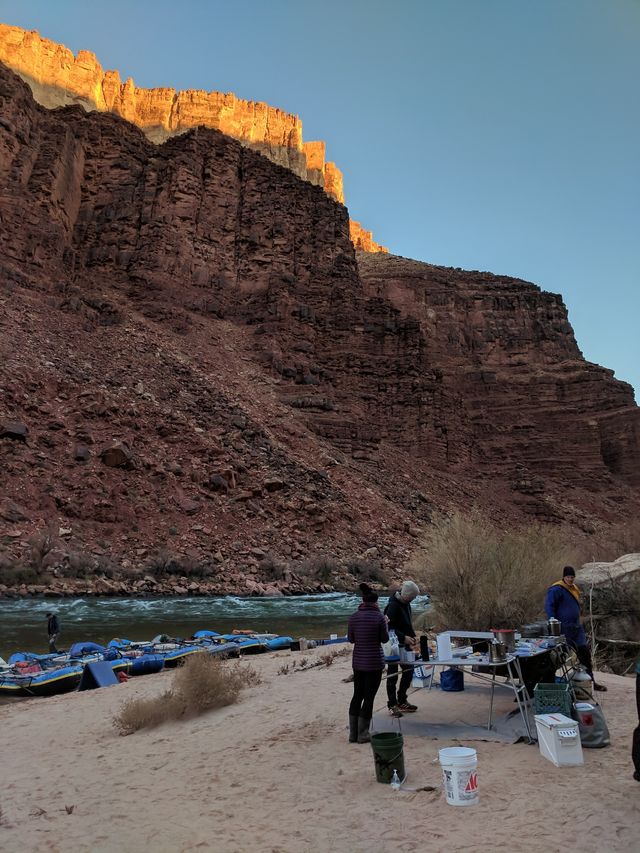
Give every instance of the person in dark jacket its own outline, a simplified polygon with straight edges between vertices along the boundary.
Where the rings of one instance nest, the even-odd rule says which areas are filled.
[[[47,621],[47,628],[49,648],[49,653],[57,653],[56,642],[60,633],[60,626],[56,615],[52,613],[46,613]]]
[[[411,603],[420,592],[418,586],[412,581],[405,581],[402,585],[400,590],[395,592],[390,598],[384,612],[388,619],[389,630],[395,631],[399,644],[409,651],[414,649],[416,645],[416,636],[412,625],[411,608]],[[417,706],[408,702],[407,693],[413,677],[413,665],[399,664],[402,671],[399,688],[397,690],[398,674],[398,664],[390,661],[387,665],[387,680],[386,684],[388,705],[391,716],[400,717],[406,712],[413,712],[417,711]]]
[[[380,611],[377,602],[378,594],[363,582],[360,586],[362,602],[355,613],[350,617],[348,625],[348,639],[354,646],[352,664],[354,673],[353,694],[349,709],[349,742],[366,743],[370,741],[369,728],[373,710],[374,699],[380,685],[385,663],[381,644],[388,641],[387,621]]]
[[[632,743],[632,758],[635,770],[633,776],[636,781],[640,782],[640,656],[636,663],[636,699],[638,719],[638,725],[634,731]]]
[[[606,691],[606,686],[597,684],[593,674],[591,654],[584,629],[581,623],[581,612],[582,608],[579,589],[575,583],[575,569],[570,566],[564,566],[562,580],[554,583],[548,588],[545,600],[545,610],[548,617],[558,619],[561,623],[561,631],[564,635],[569,646],[575,649],[578,659],[586,669],[593,682],[595,690]]]

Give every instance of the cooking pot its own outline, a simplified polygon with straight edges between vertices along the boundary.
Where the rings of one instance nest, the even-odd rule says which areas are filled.
[[[507,653],[507,649],[504,643],[494,641],[489,644],[489,661],[493,663],[502,663],[506,661]]]
[[[561,630],[561,622],[553,617],[548,620],[547,624],[548,634],[551,636],[556,637],[560,636]]]
[[[511,629],[491,629],[496,641],[505,645],[507,652],[511,652],[515,651],[515,630]]]

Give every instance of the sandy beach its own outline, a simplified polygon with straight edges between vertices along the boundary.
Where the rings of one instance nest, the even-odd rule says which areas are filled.
[[[175,851],[212,850],[227,853],[307,853],[441,850],[446,851],[628,851],[640,848],[640,785],[632,780],[630,738],[635,722],[634,680],[603,674],[608,690],[602,701],[613,740],[610,748],[585,751],[585,767],[557,768],[541,757],[536,745],[472,742],[478,753],[480,805],[465,810],[448,806],[441,791],[394,791],[376,782],[371,747],[347,743],[347,709],[352,686],[342,681],[350,673],[350,657],[339,657],[330,667],[280,673],[300,655],[283,652],[243,660],[260,672],[262,683],[245,691],[237,704],[188,720],[122,737],[112,727],[112,717],[127,697],[160,695],[172,680],[171,672],[134,679],[117,687],[1,705],[0,722],[3,731],[0,848],[7,851]],[[458,694],[421,690],[413,694],[420,718],[430,722],[485,721],[487,706],[484,687]],[[405,734],[406,788],[441,784],[437,749],[453,743]],[[507,712],[514,704],[499,692],[498,711]],[[322,654],[319,649],[304,654],[310,660]],[[385,706],[382,687],[375,708]]]

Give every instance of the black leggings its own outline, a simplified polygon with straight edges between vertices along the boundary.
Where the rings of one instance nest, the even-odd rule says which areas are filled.
[[[349,709],[349,715],[361,717],[368,720],[372,718],[374,700],[381,682],[382,674],[382,670],[370,671],[364,671],[354,670],[354,691],[352,700]]]
[[[388,706],[391,708],[397,704],[401,704],[407,701],[407,692],[412,682],[414,669],[412,665],[400,664],[400,668],[402,671],[398,692],[396,697],[396,689],[398,678],[398,663],[390,663],[386,666],[388,675],[386,685],[387,690]]]
[[[636,775],[636,779],[640,782],[640,672],[636,676],[636,698],[638,718],[638,725],[634,731],[632,743],[632,757]]]

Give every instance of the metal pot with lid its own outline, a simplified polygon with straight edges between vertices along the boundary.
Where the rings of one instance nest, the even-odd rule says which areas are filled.
[[[496,641],[505,645],[507,651],[511,652],[515,651],[516,642],[515,637],[515,629],[491,629]]]
[[[561,622],[555,618],[551,617],[547,623],[548,635],[555,637],[559,637],[561,633]]]

